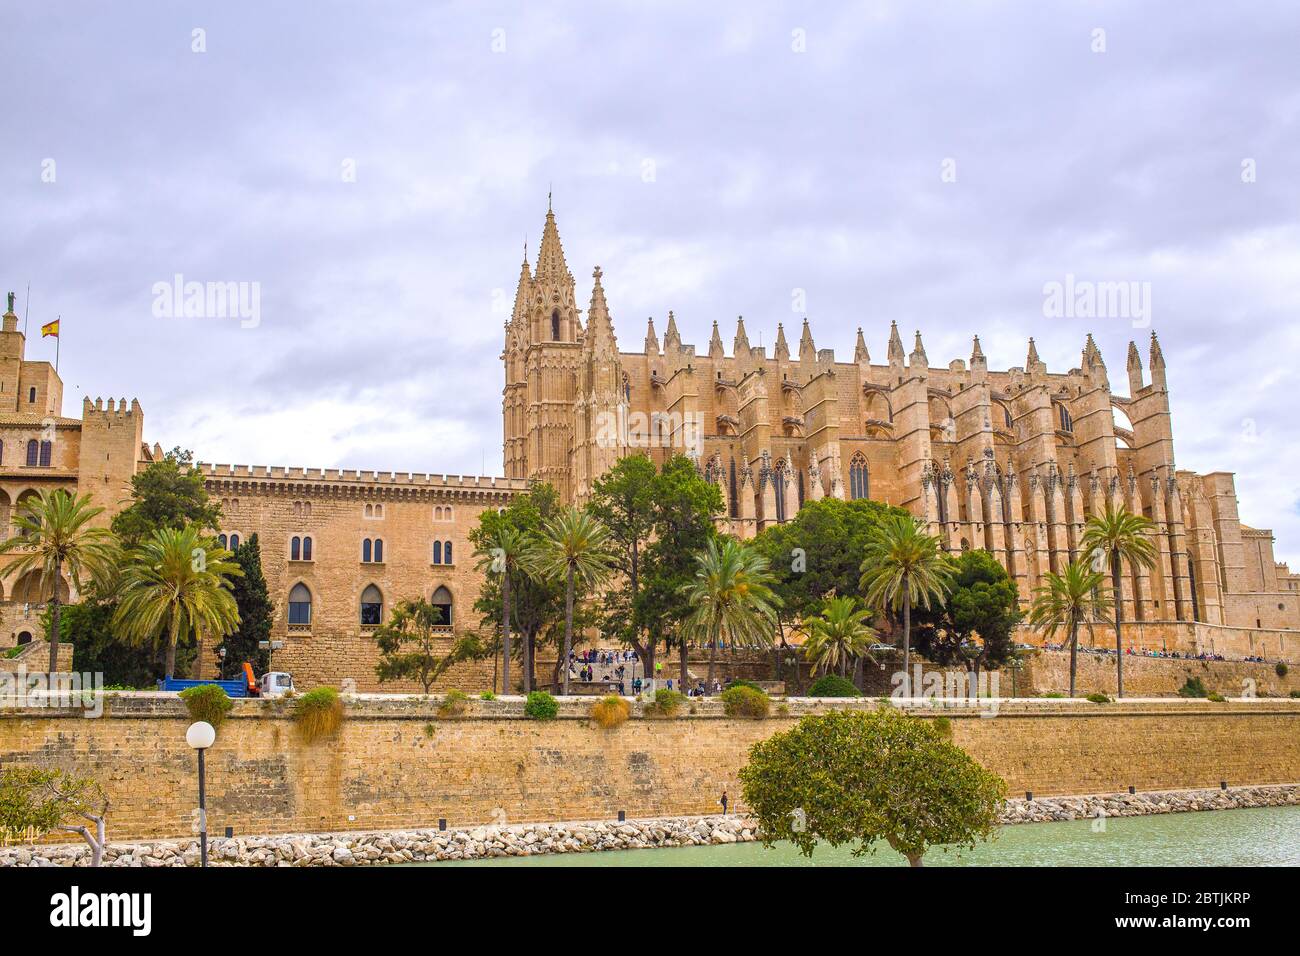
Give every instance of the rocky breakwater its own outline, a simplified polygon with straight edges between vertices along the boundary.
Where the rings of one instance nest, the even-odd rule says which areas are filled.
[[[212,839],[209,848],[209,865],[282,867],[305,866],[360,866],[631,849],[729,844],[757,839],[753,822],[735,815],[600,822],[484,826],[443,832],[435,829]],[[199,848],[196,840],[111,845],[105,852],[103,866],[148,867],[194,866],[199,864]],[[88,850],[75,844],[0,848],[0,866],[76,866],[88,863]]]
[[[1105,817],[1119,817],[1213,810],[1300,805],[1300,785],[1280,785],[1232,788],[1227,790],[1207,789],[1106,794],[1082,796],[1043,797],[1030,800],[1019,798],[1008,800],[1001,815],[1002,824],[1064,821]]]

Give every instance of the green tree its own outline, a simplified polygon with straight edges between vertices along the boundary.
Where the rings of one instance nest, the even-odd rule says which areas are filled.
[[[976,549],[963,552],[953,560],[952,588],[944,603],[926,608],[914,608],[913,619],[914,647],[930,660],[942,666],[957,664],[971,668],[977,673],[982,668],[997,669],[1014,658],[1013,632],[1022,617],[1016,583],[989,551]]]
[[[678,649],[680,685],[684,687],[689,681],[687,620],[692,610],[681,599],[681,590],[693,580],[696,568],[695,556],[716,538],[715,520],[723,514],[724,504],[720,489],[702,476],[692,460],[681,454],[667,460],[654,480],[653,493],[654,510],[653,539],[645,551],[642,573],[642,585],[637,604],[637,613],[653,643],[662,640]]]
[[[190,524],[196,525],[199,531],[215,531],[219,528],[222,516],[219,505],[210,500],[204,484],[203,473],[193,466],[192,452],[176,447],[161,459],[150,463],[132,477],[132,503],[112,519],[111,528],[125,549],[133,548],[147,540],[160,528],[179,530]]]
[[[565,618],[564,641],[559,662],[562,676],[562,693],[567,696],[569,692],[569,664],[574,626],[574,601],[579,589],[585,592],[597,588],[609,575],[612,561],[609,532],[598,519],[574,507],[562,511],[545,524],[537,544],[531,551],[527,562],[537,574],[555,581],[563,581],[565,586]]]
[[[563,618],[564,584],[536,574],[521,560],[516,572],[510,575],[511,618],[514,628],[521,638],[518,650],[521,658],[524,694],[532,690],[538,644],[550,642],[557,630],[555,623]],[[539,537],[544,526],[561,508],[558,495],[550,485],[540,483],[532,485],[527,494],[515,496],[503,511],[486,509],[479,513],[479,524],[468,534],[477,554],[490,549],[492,540],[506,528],[514,529],[525,537],[528,552]],[[485,627],[494,627],[502,612],[503,600],[501,575],[483,575],[475,606]],[[557,654],[557,680],[559,659]]]
[[[652,674],[657,640],[653,632],[647,638],[638,610],[641,591],[643,554],[653,528],[655,513],[654,495],[657,476],[655,465],[647,455],[634,454],[621,459],[594,483],[587,511],[608,530],[612,569],[618,572],[619,587],[605,596],[602,630],[632,647],[641,659],[647,674]]]
[[[1093,622],[1099,622],[1112,604],[1111,598],[1102,591],[1105,578],[1103,572],[1091,570],[1085,559],[1080,559],[1067,566],[1063,574],[1048,573],[1045,578],[1046,583],[1036,589],[1028,620],[1029,624],[1043,632],[1045,639],[1050,640],[1063,630],[1068,636],[1070,647],[1069,695],[1074,698],[1076,690],[1077,652],[1079,626],[1086,626],[1091,634]]]
[[[1117,697],[1123,697],[1123,647],[1121,625],[1122,593],[1121,581],[1124,561],[1132,568],[1150,569],[1155,567],[1156,549],[1150,537],[1155,525],[1148,519],[1122,508],[1115,509],[1108,505],[1104,513],[1091,515],[1086,524],[1080,546],[1081,553],[1095,556],[1093,570],[1100,570],[1099,566],[1103,560],[1109,565],[1113,598],[1114,625],[1117,657]]]
[[[116,601],[103,599],[92,592],[84,596],[80,603],[61,607],[60,639],[73,645],[72,671],[83,673],[103,673],[106,686],[152,689],[154,682],[164,673],[165,648],[149,646],[134,646],[123,641],[114,630],[113,619],[117,606]],[[193,662],[193,648],[179,648],[177,659],[177,673],[189,673]],[[50,630],[50,609],[46,609],[42,622],[47,634]]]
[[[912,866],[920,866],[927,851],[934,846],[970,848],[994,835],[1007,784],[948,740],[930,722],[888,708],[872,712],[835,712],[803,718],[796,727],[755,744],[740,775],[744,797],[767,847],[788,839],[809,857],[821,839],[835,847],[852,843],[854,856],[872,852],[881,840],[906,857]]]
[[[242,569],[232,561],[230,552],[218,546],[213,539],[202,536],[194,525],[178,530],[163,527],[131,551],[118,590],[119,602],[113,618],[113,629],[130,643],[138,645],[164,643],[166,648],[165,677],[174,674],[177,646],[184,641],[196,641],[200,647],[207,637],[222,638],[239,626],[238,609],[232,593],[232,579],[243,575]]]
[[[94,779],[76,777],[62,770],[31,767],[8,767],[0,771],[0,838],[25,839],[31,834],[40,836],[55,830],[79,834],[91,849],[91,867],[100,866],[106,842],[106,817],[110,804],[101,786]],[[72,819],[95,824],[94,834],[83,822],[71,823]]]
[[[244,661],[252,664],[255,674],[262,674],[270,669],[271,651],[260,647],[261,642],[270,642],[275,610],[263,572],[258,535],[254,533],[233,550],[233,562],[244,572],[233,580],[231,588],[239,616],[238,627],[225,637],[221,645],[227,651],[221,661],[221,676],[226,679],[239,677]]]
[[[530,539],[524,531],[506,522],[499,522],[496,528],[480,536],[475,546],[475,555],[479,558],[476,567],[485,577],[490,574],[499,575],[500,589],[502,665],[502,694],[511,693],[509,664],[511,657],[511,583],[521,572],[521,563],[528,553]]]
[[[882,518],[881,525],[870,537],[861,566],[860,587],[869,606],[882,610],[896,610],[901,607],[903,619],[903,671],[905,696],[911,696],[910,651],[911,611],[914,604],[924,607],[943,603],[951,586],[953,573],[950,561],[942,552],[937,538],[924,532],[918,519],[908,515],[889,515]]]
[[[445,637],[437,628],[443,624],[441,608],[421,597],[399,601],[391,612],[389,621],[374,630],[373,636],[382,655],[375,671],[380,682],[408,679],[420,683],[426,696],[435,682],[453,666],[464,661],[483,659],[488,652],[478,635],[468,634],[454,638],[447,654],[437,654],[437,643]]]
[[[807,659],[826,674],[837,670],[841,677],[846,675],[849,662],[865,657],[871,658],[868,648],[878,634],[868,623],[871,611],[859,607],[857,600],[849,595],[829,599],[820,615],[803,619],[803,628],[808,636],[803,648]]]
[[[0,555],[14,555],[6,570],[15,579],[33,571],[38,574],[41,588],[49,587],[49,673],[56,673],[61,611],[60,589],[65,583],[79,592],[85,580],[105,589],[110,588],[118,551],[112,535],[107,529],[92,526],[91,522],[103,512],[102,508],[92,506],[90,496],[75,497],[60,488],[52,492],[40,491],[37,497],[26,499],[15,520],[17,534],[0,544]]]
[[[728,537],[709,541],[703,552],[696,555],[696,575],[680,592],[692,609],[687,625],[690,632],[709,643],[709,664],[707,678],[711,684],[714,679],[717,644],[721,639],[734,646],[736,642],[755,643],[765,647],[772,645],[781,600],[772,589],[772,577],[766,558],[752,549]]]

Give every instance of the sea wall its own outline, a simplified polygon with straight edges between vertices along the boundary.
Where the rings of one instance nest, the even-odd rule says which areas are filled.
[[[831,706],[870,708],[884,705],[874,699],[842,703],[790,700],[765,719],[728,719],[716,701],[698,701],[672,719],[645,717],[637,704],[631,720],[609,731],[588,720],[589,700],[562,700],[558,720],[524,719],[519,698],[472,702],[464,717],[441,718],[434,698],[362,695],[346,699],[347,715],[336,737],[308,744],[292,718],[291,701],[237,701],[207,758],[209,832],[245,834],[395,829],[434,826],[443,818],[450,826],[612,818],[620,811],[639,818],[713,813],[725,788],[734,805],[741,793],[737,776],[751,744]],[[1170,789],[1300,782],[1300,700],[1281,699],[1233,701],[1135,700],[1100,705],[1084,700],[1041,699],[991,704],[940,701],[908,707],[923,715],[950,717],[954,741],[1007,780],[1012,793],[1071,794]],[[108,693],[99,719],[32,708],[0,710],[0,765],[29,764],[60,767],[99,779],[111,799],[111,833],[118,840],[188,836],[196,800],[196,756],[183,740],[189,717],[175,695]]]

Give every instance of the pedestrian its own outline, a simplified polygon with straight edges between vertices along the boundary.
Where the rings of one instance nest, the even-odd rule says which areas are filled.
[[[720,801],[723,815],[726,816],[728,811],[728,795],[726,790],[724,789],[722,793]]]

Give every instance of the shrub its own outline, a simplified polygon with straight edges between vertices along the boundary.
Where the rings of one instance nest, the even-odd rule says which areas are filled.
[[[188,688],[180,692],[179,696],[185,704],[191,721],[205,721],[218,730],[234,705],[224,689],[216,684],[206,684]]]
[[[653,701],[645,706],[644,711],[649,716],[670,718],[674,716],[681,707],[687,700],[687,696],[678,691],[661,688],[655,692]]]
[[[1053,691],[1044,693],[1040,696],[1043,698],[1050,699],[1061,699],[1066,697],[1065,693]]]
[[[1289,696],[1294,699],[1300,699],[1300,690],[1292,690],[1289,692]]]
[[[951,740],[952,736],[952,724],[950,718],[942,716],[932,719],[932,725],[935,730],[942,738]]]
[[[726,687],[728,689],[735,687],[745,687],[760,691],[763,689],[755,682],[748,680],[735,678],[727,682]]]
[[[496,699],[496,694],[490,691],[480,693],[480,699],[486,701],[491,701]]]
[[[537,720],[547,720],[554,719],[558,712],[558,703],[552,695],[544,691],[532,691],[527,697],[524,712],[527,717]]]
[[[322,686],[302,694],[294,700],[294,716],[304,740],[309,744],[336,733],[342,722],[344,713],[342,701],[336,688],[326,686]]]
[[[841,676],[834,674],[826,674],[816,680],[810,687],[807,693],[808,697],[825,697],[836,698],[857,697],[861,694],[851,681]]]
[[[1275,666],[1275,673],[1280,678],[1284,678],[1288,675],[1289,671],[1288,665],[1284,662],[1278,662]]]
[[[465,714],[469,706],[469,696],[460,690],[452,689],[445,694],[437,709],[439,717],[459,717]]]
[[[604,729],[612,729],[627,721],[630,715],[630,703],[625,699],[615,695],[609,695],[592,704],[589,717]]]
[[[1177,691],[1178,696],[1188,698],[1204,698],[1209,695],[1200,677],[1188,677],[1185,682],[1182,688]]]
[[[726,715],[732,717],[763,718],[767,716],[770,708],[770,699],[766,693],[753,686],[731,686],[720,695]]]
[[[1094,703],[1103,704],[1112,702],[1111,698],[1107,695],[1103,693],[1098,692],[1087,695],[1086,699]]]
[[[1222,695],[1216,692],[1212,692],[1207,695],[1208,700],[1219,703],[1226,702],[1226,698]]]

